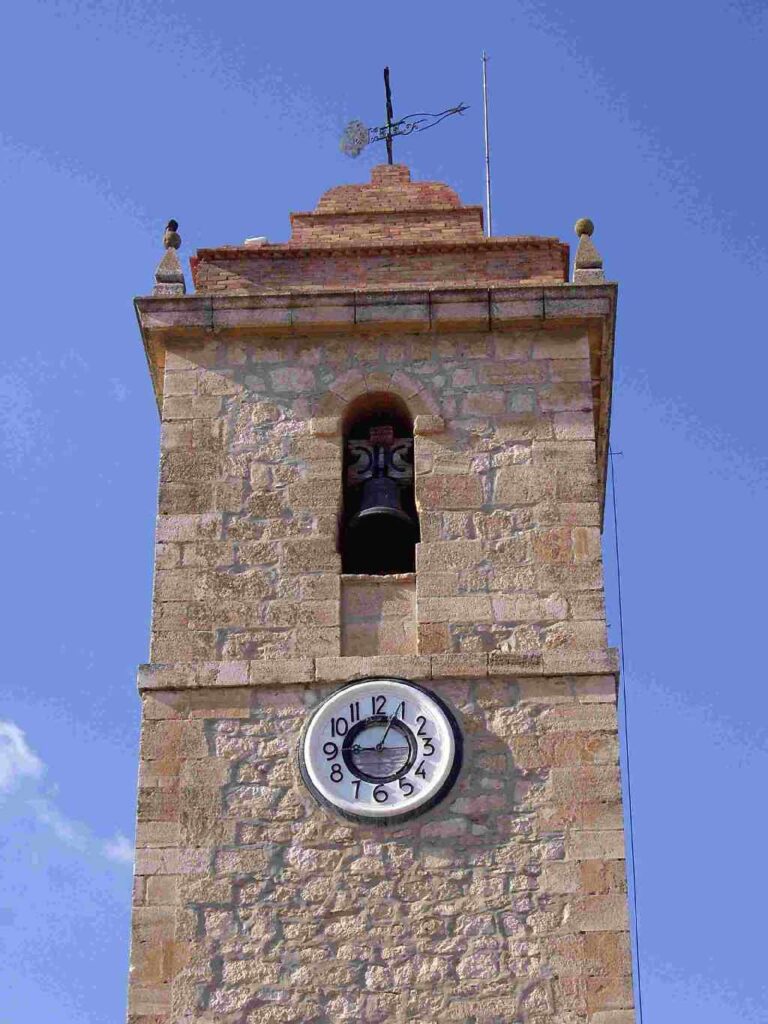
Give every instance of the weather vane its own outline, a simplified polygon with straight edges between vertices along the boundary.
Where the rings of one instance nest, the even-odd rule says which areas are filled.
[[[393,112],[389,73],[389,68],[385,66],[384,75],[387,124],[369,129],[361,120],[352,120],[345,129],[340,144],[342,152],[351,157],[357,157],[368,144],[380,141],[386,141],[388,163],[393,165],[393,145],[392,141],[395,136],[404,136],[433,127],[450,115],[463,113],[468,108],[464,103],[436,114],[424,113],[412,114],[395,121]]]

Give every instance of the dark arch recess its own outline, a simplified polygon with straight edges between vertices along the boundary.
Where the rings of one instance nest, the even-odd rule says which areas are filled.
[[[370,485],[350,486],[347,481],[350,459],[348,442],[352,440],[368,441],[371,428],[389,426],[393,428],[395,438],[413,439],[413,419],[405,402],[396,395],[383,391],[363,394],[350,403],[343,418],[344,452],[342,486],[343,499],[339,529],[339,549],[342,556],[342,572],[355,574],[384,575],[415,571],[415,545],[419,538],[419,523],[415,502],[413,481],[383,484],[387,493],[385,501],[397,506],[402,515],[385,513],[360,517],[359,513],[371,499]]]

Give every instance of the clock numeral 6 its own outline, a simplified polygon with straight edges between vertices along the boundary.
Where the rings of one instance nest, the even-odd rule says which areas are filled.
[[[389,798],[389,793],[383,785],[379,784],[373,788],[373,794],[374,800],[378,803],[386,802]]]

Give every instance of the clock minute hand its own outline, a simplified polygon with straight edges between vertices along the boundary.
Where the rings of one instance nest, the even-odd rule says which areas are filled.
[[[387,727],[383,736],[377,745],[375,749],[379,751],[383,749],[384,743],[392,725],[394,720],[397,715],[397,710],[390,718]]]

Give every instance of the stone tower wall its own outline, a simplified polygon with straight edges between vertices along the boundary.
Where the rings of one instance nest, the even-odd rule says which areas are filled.
[[[459,1024],[633,1024],[616,713],[616,660],[606,641],[600,542],[616,287],[603,282],[597,251],[583,242],[586,282],[568,285],[568,247],[554,239],[482,237],[482,214],[441,183],[411,182],[406,167],[376,167],[370,184],[331,189],[312,214],[295,214],[289,243],[200,250],[192,262],[197,294],[186,296],[179,263],[166,256],[156,295],[136,304],[162,418],[161,471],[150,664],[141,667],[142,727],[129,1011],[129,1024]],[[350,825],[315,803],[299,777],[298,736],[313,706],[345,682],[378,674],[403,677],[433,689],[454,709],[465,735],[464,770],[445,800],[399,828]],[[386,392],[406,403],[414,422],[416,503],[422,528],[415,572],[392,577],[343,576],[338,547],[344,412],[359,396]]]
[[[421,527],[413,605],[403,613],[414,618],[414,646],[369,653],[502,654],[558,671],[607,650],[600,559],[600,519],[587,328],[558,327],[500,333],[395,336],[349,340],[265,338],[255,342],[171,346],[166,360],[152,658],[156,662],[326,657],[359,653],[342,644],[342,599],[337,537],[342,488],[342,415],[349,402],[366,390],[401,395],[415,418],[416,499]]]

